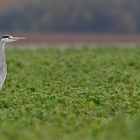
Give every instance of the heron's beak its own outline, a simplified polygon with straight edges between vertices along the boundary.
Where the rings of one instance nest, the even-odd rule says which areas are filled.
[[[16,41],[21,40],[27,39],[24,37],[13,37],[12,39]]]

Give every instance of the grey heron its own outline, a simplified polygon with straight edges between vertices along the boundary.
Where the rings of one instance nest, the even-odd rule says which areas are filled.
[[[14,42],[22,39],[26,39],[23,37],[14,37],[9,35],[5,35],[1,37],[0,44],[0,88],[1,90],[4,83],[7,73],[7,66],[5,58],[5,44],[8,43]]]

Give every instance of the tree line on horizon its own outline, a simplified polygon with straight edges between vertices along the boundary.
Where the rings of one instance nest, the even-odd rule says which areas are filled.
[[[140,10],[139,6],[140,2],[139,0],[108,0],[104,1],[100,0],[41,0],[43,1],[35,0],[29,0],[31,1],[26,0],[22,1],[14,0],[14,3],[10,3],[10,1],[7,1],[8,7],[0,5],[0,30],[11,30],[36,31],[47,32],[45,31],[52,32],[100,32],[123,33],[140,33]]]

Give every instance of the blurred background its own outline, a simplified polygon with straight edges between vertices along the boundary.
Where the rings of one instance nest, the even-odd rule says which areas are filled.
[[[71,42],[71,43],[78,42],[85,43],[104,42],[125,42],[127,43],[140,42],[140,38],[139,34],[140,30],[140,7],[139,9],[140,1],[138,0],[104,0],[106,1],[100,0],[29,0],[20,1],[18,0],[0,0],[0,34],[7,33],[11,33],[15,34],[18,33],[23,34],[30,37],[30,40],[38,42],[46,41],[52,43],[64,43]]]

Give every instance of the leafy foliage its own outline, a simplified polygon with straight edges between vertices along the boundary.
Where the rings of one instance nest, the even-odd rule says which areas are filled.
[[[87,46],[80,48],[51,48],[29,49],[25,48],[15,49],[11,48],[7,49],[6,53],[8,57],[8,75],[4,87],[0,92],[0,138],[4,140],[12,139],[16,140],[20,139],[21,140],[55,139],[66,140],[71,139],[78,140],[92,139],[103,140],[114,139],[112,140],[125,139],[131,140],[136,139],[140,139],[139,130],[140,132],[140,121],[139,117],[140,105],[140,60],[140,48],[134,48],[105,47],[89,48]]]
[[[140,32],[139,4],[139,0],[116,0],[118,1],[110,0],[103,1],[101,0],[59,0],[61,1],[55,0],[34,0],[26,1],[28,0],[20,1],[14,0],[13,2],[9,1],[4,1],[0,3],[0,29],[7,30],[42,31],[65,31],[69,32],[73,31],[78,32],[76,31],[97,32],[118,32],[122,33],[133,32]]]

